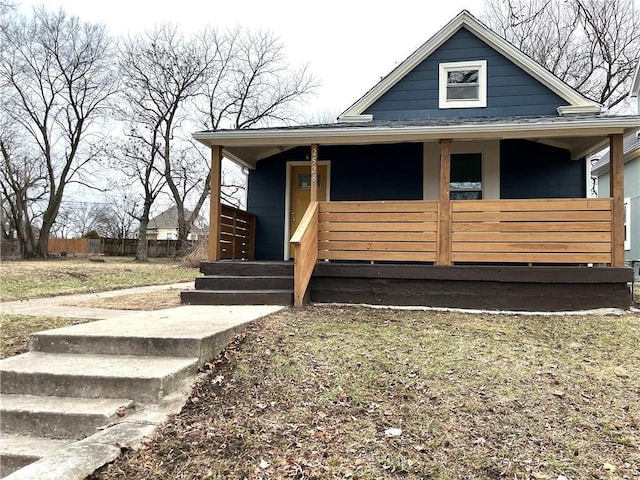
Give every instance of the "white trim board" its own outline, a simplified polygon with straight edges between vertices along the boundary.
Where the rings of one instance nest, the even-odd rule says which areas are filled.
[[[310,161],[286,161],[285,205],[284,214],[284,260],[286,261],[290,259],[290,246],[289,241],[291,237],[289,222],[290,212],[291,176],[291,166],[310,166]],[[327,165],[327,171],[326,188],[327,190],[327,200],[330,200],[331,196],[331,160],[319,160],[317,165]]]

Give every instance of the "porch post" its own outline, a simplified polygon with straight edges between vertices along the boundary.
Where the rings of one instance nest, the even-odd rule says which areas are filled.
[[[210,216],[209,227],[208,258],[209,261],[220,261],[220,255],[221,206],[221,171],[222,147],[214,144],[211,148],[211,166],[210,189]]]
[[[623,134],[613,134],[609,136],[610,142],[610,195],[612,199],[612,261],[611,266],[616,267],[620,267],[624,266],[624,238],[625,234],[624,227],[624,175],[623,152]]]
[[[310,174],[311,178],[310,202],[317,202],[317,191],[318,189],[317,182],[318,150],[320,145],[316,144],[312,144],[311,147],[311,160],[310,158],[311,166]]]
[[[437,253],[437,259],[436,264],[441,265],[452,265],[451,244],[451,213],[450,190],[451,154],[452,139],[440,139],[440,187],[439,210],[438,232]]]

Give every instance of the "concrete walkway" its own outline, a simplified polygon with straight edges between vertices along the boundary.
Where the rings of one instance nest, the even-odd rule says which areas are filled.
[[[132,310],[121,310],[75,306],[71,304],[84,302],[104,298],[110,298],[127,295],[148,293],[168,290],[183,291],[193,289],[194,282],[185,282],[165,285],[142,286],[97,293],[75,294],[6,302],[0,302],[0,312],[8,314],[18,314],[42,316],[55,316],[73,318],[103,319],[118,316],[132,315],[139,312]]]
[[[120,311],[68,306],[64,304],[97,298],[183,287],[182,283],[168,286],[145,287],[94,294],[73,295],[2,304],[2,312],[35,315],[61,315],[69,317],[104,318],[93,322],[36,333],[30,338],[30,352],[0,361],[0,408],[2,436],[0,440],[1,474],[12,480],[20,479],[59,480],[82,479],[120,454],[121,448],[135,448],[171,415],[179,412],[186,400],[201,365],[221,352],[237,333],[254,320],[284,308],[280,306],[185,306],[153,311]],[[183,285],[191,289],[193,283]]]

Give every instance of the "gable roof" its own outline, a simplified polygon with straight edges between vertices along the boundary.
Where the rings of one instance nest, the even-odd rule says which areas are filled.
[[[570,106],[558,107],[559,115],[580,113],[589,114],[598,114],[602,107],[597,103],[587,98],[554,75],[479,21],[467,11],[464,10],[452,20],[386,76],[363,96],[343,112],[337,119],[343,122],[372,120],[371,116],[362,114],[381,97],[442,45],[459,30],[464,27],[479,38],[540,82],[566,101]]]
[[[152,230],[159,229],[178,229],[178,212],[176,206],[173,206],[156,216],[150,219],[149,218],[148,229]],[[185,215],[187,218],[191,215],[191,211],[185,209]],[[198,214],[198,221],[203,218]],[[195,231],[198,230],[194,224]]]

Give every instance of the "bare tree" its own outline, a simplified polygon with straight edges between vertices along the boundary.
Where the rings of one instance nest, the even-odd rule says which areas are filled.
[[[164,24],[149,32],[123,40],[120,50],[119,64],[125,87],[121,101],[124,106],[122,113],[129,121],[131,128],[127,135],[138,144],[138,149],[129,149],[129,159],[139,162],[144,171],[137,174],[145,191],[140,220],[140,239],[136,259],[140,261],[147,261],[146,234],[151,207],[164,185],[168,185],[178,202],[182,199],[177,183],[173,179],[174,169],[185,175],[192,175],[188,156],[180,152],[174,160],[175,143],[179,133],[175,131],[182,126],[188,111],[184,108],[186,103],[201,92],[206,73],[210,67],[211,56],[199,38],[186,38],[179,33],[176,26]],[[187,231],[183,213],[181,228]],[[184,204],[177,207],[184,213]]]
[[[634,6],[634,0],[486,0],[483,18],[489,27],[585,96],[604,105],[607,110],[622,108],[627,97],[636,62],[640,55],[640,11]]]
[[[82,22],[77,17],[69,17],[62,10],[54,13],[38,7],[30,18],[11,15],[3,18],[0,41],[0,82],[2,86],[0,97],[3,113],[16,129],[18,137],[29,149],[34,171],[44,171],[45,175],[37,198],[42,198],[40,231],[33,254],[40,257],[47,254],[49,233],[56,220],[66,188],[71,182],[82,182],[81,174],[96,157],[88,139],[90,135],[97,132],[97,123],[104,117],[108,98],[113,94],[115,87],[112,65],[111,43],[104,26]],[[22,160],[11,156],[8,159],[14,172]],[[33,224],[25,217],[27,236],[33,237]],[[35,208],[32,202],[28,208]]]
[[[32,209],[44,197],[46,178],[46,172],[42,164],[32,157],[30,152],[25,146],[22,139],[8,121],[0,121],[0,150],[1,154],[0,175],[0,191],[4,218],[6,219],[7,237],[16,237],[22,257],[32,257],[36,247],[37,236],[34,231],[34,221],[37,214]]]
[[[212,32],[207,33],[204,38],[211,43],[210,50],[216,53],[214,68],[206,85],[205,95],[206,101],[201,108],[203,126],[210,130],[218,130],[223,128],[242,129],[258,126],[295,123],[299,122],[299,113],[296,108],[300,106],[309,95],[313,93],[318,84],[305,66],[293,70],[287,61],[282,41],[269,31],[251,32],[238,28],[223,35]]]

